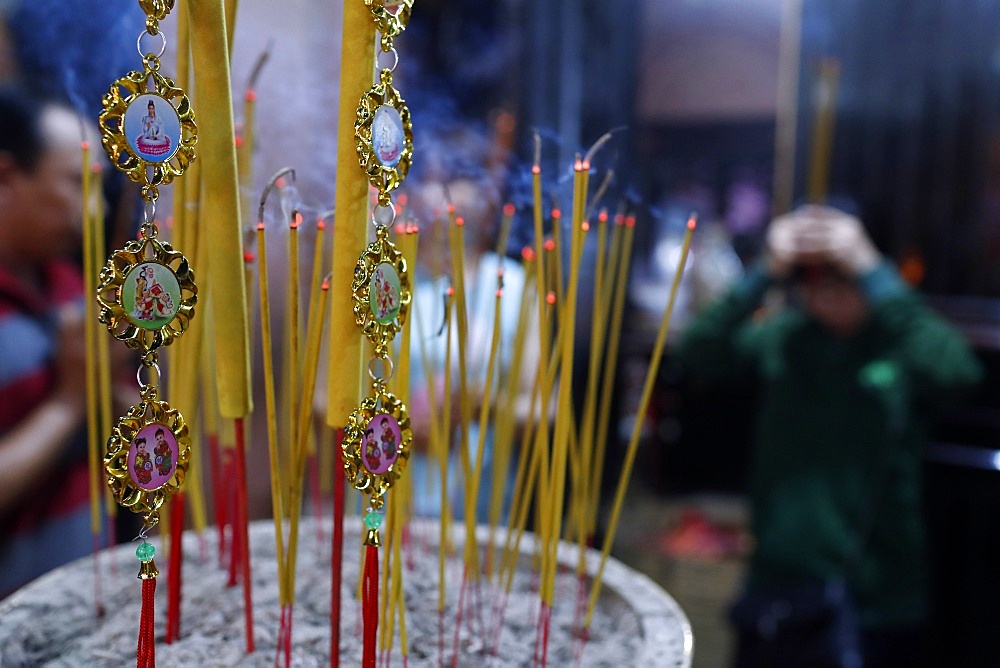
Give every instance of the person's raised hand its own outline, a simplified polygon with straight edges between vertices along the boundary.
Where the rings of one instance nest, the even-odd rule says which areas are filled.
[[[803,207],[775,219],[768,228],[767,238],[766,267],[772,278],[776,280],[782,280],[788,277],[797,265],[821,263],[827,253],[828,243],[824,226],[816,221],[807,209]]]
[[[54,398],[62,403],[83,413],[86,407],[86,348],[84,315],[78,305],[67,305],[60,308],[57,314],[57,335],[55,343],[54,357],[56,370],[56,382]]]
[[[822,229],[822,254],[825,261],[834,265],[847,275],[860,276],[872,271],[881,262],[881,256],[858,218],[835,208],[824,206],[811,205],[802,208],[803,214],[809,217],[813,226]]]

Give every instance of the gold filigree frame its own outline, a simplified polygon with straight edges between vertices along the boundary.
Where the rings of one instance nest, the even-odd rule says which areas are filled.
[[[377,384],[373,395],[363,400],[358,408],[354,410],[348,418],[341,447],[345,474],[349,482],[360,492],[371,496],[371,508],[378,511],[384,503],[384,494],[400,476],[407,463],[413,436],[407,409],[400,399],[385,390],[384,386]],[[363,463],[364,435],[365,428],[376,416],[386,414],[392,416],[399,426],[400,440],[395,461],[381,474],[372,473]]]
[[[411,16],[413,0],[401,0],[397,2],[382,0],[365,0],[366,5],[372,13],[377,28],[384,38],[394,38],[404,31]],[[394,13],[387,8],[387,4],[398,7],[398,11]]]
[[[165,19],[167,15],[171,12],[175,4],[175,0],[138,0],[140,6],[146,15],[161,21]]]
[[[387,228],[382,227],[377,234],[376,240],[367,246],[356,264],[352,286],[352,298],[356,324],[360,327],[367,338],[373,343],[375,356],[384,357],[388,355],[393,340],[405,322],[412,296],[406,261],[403,255],[389,239]],[[395,271],[399,280],[399,309],[395,319],[385,324],[380,323],[373,312],[370,303],[372,279],[378,267],[384,263],[389,264]]]
[[[182,415],[166,403],[144,396],[144,401],[130,408],[126,415],[120,418],[107,442],[104,464],[108,477],[108,484],[116,501],[122,506],[142,515],[146,526],[151,527],[158,522],[159,509],[167,498],[179,491],[184,482],[191,455],[190,440],[187,426]],[[132,442],[143,429],[153,425],[161,425],[172,433],[177,446],[177,462],[173,474],[158,488],[151,490],[144,489],[136,484],[129,471],[128,460]],[[146,388],[146,392],[155,396],[155,388]]]
[[[172,80],[157,73],[158,61],[155,57],[146,56],[147,67],[142,71],[133,71],[113,83],[109,92],[102,99],[103,110],[99,116],[99,125],[102,136],[102,143],[113,165],[128,176],[131,181],[142,184],[143,198],[150,202],[158,197],[158,186],[170,184],[174,178],[182,175],[195,156],[194,146],[197,142],[197,128],[188,97]],[[161,162],[150,161],[138,155],[128,140],[124,126],[124,116],[133,100],[143,95],[154,95],[161,98],[174,109],[179,121],[180,135],[177,148],[169,159]],[[154,87],[149,88],[150,81]]]
[[[187,259],[168,244],[148,236],[125,243],[125,248],[114,252],[100,272],[97,299],[100,306],[99,320],[106,325],[114,337],[125,342],[129,348],[146,352],[168,345],[188,328],[197,300],[197,287]],[[125,309],[122,292],[125,288],[125,280],[132,270],[143,264],[158,263],[169,269],[177,280],[180,298],[172,319],[156,329],[143,328],[135,323]]]
[[[388,193],[399,186],[408,173],[412,158],[413,129],[409,111],[399,93],[392,85],[392,72],[384,68],[380,74],[380,82],[367,91],[360,100],[356,116],[355,129],[356,149],[360,165],[368,177],[370,182],[379,192],[379,203],[384,206],[390,202]],[[398,160],[392,167],[383,164],[379,159],[373,139],[373,125],[378,109],[384,105],[393,108],[398,114],[402,129],[400,152]]]

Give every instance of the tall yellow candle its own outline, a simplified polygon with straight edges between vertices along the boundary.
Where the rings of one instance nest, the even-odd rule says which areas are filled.
[[[212,253],[206,283],[213,291],[213,304],[220,309],[215,325],[220,412],[226,417],[243,417],[252,410],[252,395],[250,385],[250,355],[246,295],[243,278],[243,248],[238,181],[237,177],[228,47],[228,33],[222,0],[190,0],[189,5],[194,70],[197,74],[196,89],[198,104],[199,141],[198,153],[202,158],[205,190],[201,202],[205,230]]]
[[[358,163],[353,136],[358,101],[373,84],[375,31],[371,29],[370,11],[363,1],[344,0],[337,138],[337,163],[335,205],[337,216],[334,229],[330,307],[329,350],[339,353],[329,355],[327,421],[330,426],[343,427],[349,414],[359,403],[362,372],[362,334],[355,325],[351,297],[351,286],[357,259],[367,244],[368,180]]]

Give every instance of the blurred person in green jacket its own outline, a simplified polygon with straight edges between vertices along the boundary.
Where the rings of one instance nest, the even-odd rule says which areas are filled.
[[[921,503],[922,453],[929,416],[936,404],[981,380],[981,366],[962,335],[925,304],[878,252],[857,218],[832,207],[807,205],[771,222],[763,259],[719,300],[705,309],[686,327],[679,352],[688,377],[697,385],[745,381],[754,382],[759,389],[750,484],[751,527],[754,540],[744,591],[730,614],[737,627],[736,666],[918,666],[928,609],[929,577]],[[766,292],[778,285],[788,286],[788,303],[778,308],[762,308]],[[831,614],[837,601],[847,601],[845,618]],[[826,643],[827,658],[816,658],[816,645]]]

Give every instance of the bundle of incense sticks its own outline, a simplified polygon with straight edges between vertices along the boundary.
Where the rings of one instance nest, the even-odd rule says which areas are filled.
[[[493,329],[486,356],[470,368],[468,288],[462,212],[449,205],[447,222],[452,281],[442,334],[446,339],[445,369],[434,369],[422,340],[419,347],[426,385],[432,417],[429,453],[439,463],[442,504],[439,594],[443,611],[449,481],[459,477],[463,483],[465,542],[460,602],[452,627],[457,635],[460,627],[482,617],[481,577],[494,587],[492,641],[495,649],[505,612],[505,598],[519,564],[520,541],[534,509],[533,526],[540,539],[537,562],[540,604],[536,663],[545,665],[551,611],[555,601],[556,545],[567,537],[580,545],[578,621],[585,636],[631,472],[638,436],[630,443],[598,572],[588,581],[584,556],[596,533],[601,476],[606,452],[605,436],[610,423],[614,380],[636,220],[622,212],[612,216],[602,209],[591,226],[595,202],[589,197],[592,150],[573,164],[573,193],[568,221],[556,206],[551,211],[547,236],[540,166],[532,168],[535,239],[522,253],[523,287],[515,296],[497,288],[493,305]],[[669,320],[694,227],[693,219],[685,236],[683,258],[673,284],[648,378],[655,378]],[[573,377],[574,329],[588,327],[590,338],[585,378]],[[519,301],[513,341],[502,342],[501,300]],[[591,322],[576,322],[582,280],[593,281]],[[497,249],[502,258],[513,210],[505,206]],[[489,516],[476,516],[481,487],[489,485]],[[581,415],[575,415],[571,394],[574,383],[585,388]],[[593,257],[585,274],[581,266],[588,235],[595,236]],[[457,383],[458,429],[452,439],[452,382]],[[477,543],[476,526],[486,522],[490,537],[485,549]],[[494,545],[493,534],[503,519],[507,529],[503,546]],[[419,323],[427,307],[415,299],[413,308],[419,331],[428,331]],[[505,367],[500,364],[499,349],[506,343],[513,351]],[[491,456],[494,467],[489,481],[483,480],[484,459]],[[450,450],[456,449],[460,471],[450,471]],[[439,396],[433,377],[444,376],[444,394]],[[478,442],[469,443],[472,424],[478,424]],[[510,508],[503,507],[507,490],[512,490]],[[475,286],[477,296],[487,293],[482,286]],[[482,398],[474,410],[471,397]],[[487,443],[487,429],[493,434],[492,444]]]
[[[299,532],[313,415],[313,397],[321,352],[330,286],[329,276],[323,277],[325,220],[317,219],[306,313],[300,308],[300,273],[304,273],[300,260],[299,234],[304,218],[296,208],[288,214],[286,256],[288,272],[285,296],[285,406],[287,411],[283,438],[279,440],[279,422],[272,325],[272,300],[269,270],[269,251],[263,212],[270,186],[262,198],[258,216],[257,239],[258,283],[266,417],[272,504],[278,562],[279,600],[282,608],[278,652],[284,654],[286,664],[290,663],[296,563],[300,538]],[[291,169],[280,170],[271,183],[280,190],[287,184],[286,175],[295,176]],[[302,329],[303,314],[307,326]]]

